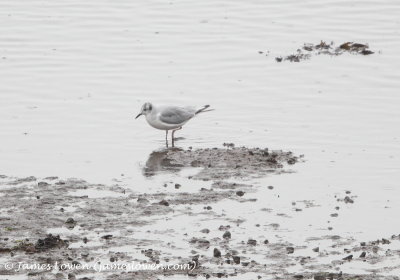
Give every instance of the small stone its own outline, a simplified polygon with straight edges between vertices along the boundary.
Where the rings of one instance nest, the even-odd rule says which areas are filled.
[[[294,253],[294,247],[286,247],[286,250],[288,254],[290,254]]]
[[[365,251],[361,253],[359,257],[361,258],[365,258],[366,256],[366,252]]]
[[[180,184],[176,183],[175,185],[175,189],[178,189],[182,186]]]
[[[253,239],[249,239],[247,242],[248,245],[256,246],[257,242],[257,241]]]
[[[206,228],[201,230],[200,231],[200,232],[208,234],[210,231],[210,230]]]
[[[164,200],[163,200],[159,202],[159,204],[165,206],[169,206],[169,205],[168,201]]]
[[[315,248],[311,249],[315,252],[319,252],[319,247],[317,247]]]
[[[76,223],[74,219],[72,218],[68,218],[65,223],[70,224],[75,224]]]
[[[354,200],[352,199],[348,196],[347,195],[344,199],[344,202],[347,203],[354,203]]]
[[[353,257],[353,255],[348,255],[348,256],[342,259],[342,260],[346,260],[350,261]]]
[[[363,49],[360,53],[364,55],[367,55],[374,54],[374,52],[369,50]]]
[[[100,238],[102,238],[107,240],[112,238],[114,236],[112,235],[108,234],[110,235],[105,235]]]
[[[242,197],[244,194],[244,192],[242,191],[238,191],[237,190],[236,195]]]
[[[267,240],[264,240],[264,244],[269,244],[269,240],[265,239]]]
[[[221,253],[220,250],[219,250],[216,248],[214,248],[213,255],[214,257],[219,258],[221,257]]]
[[[231,237],[231,233],[228,231],[227,231],[223,234],[223,238],[226,239],[230,239]]]
[[[382,244],[390,244],[391,242],[389,240],[382,238]]]
[[[240,264],[240,257],[238,256],[233,256],[233,260],[235,264]]]
[[[269,187],[268,185],[268,189],[272,190],[274,187],[270,185]]]

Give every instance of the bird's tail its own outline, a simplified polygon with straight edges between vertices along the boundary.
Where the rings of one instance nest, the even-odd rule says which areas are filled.
[[[195,112],[196,115],[203,112],[213,111],[215,109],[207,109],[211,106],[209,105],[204,105],[206,106],[202,106],[204,107],[200,109]]]

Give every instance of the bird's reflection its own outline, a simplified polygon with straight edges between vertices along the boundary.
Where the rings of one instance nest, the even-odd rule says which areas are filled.
[[[166,148],[168,149],[157,150],[152,152],[149,156],[147,160],[145,165],[142,170],[144,176],[151,177],[155,175],[160,172],[179,172],[184,166],[180,164],[173,163],[171,159],[168,155],[176,151],[180,151],[183,149],[177,148]]]

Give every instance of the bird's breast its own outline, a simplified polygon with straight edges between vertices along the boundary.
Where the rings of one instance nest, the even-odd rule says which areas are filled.
[[[159,116],[154,114],[148,114],[147,116],[146,114],[146,119],[150,126],[151,126],[157,129],[164,130],[169,130],[174,129],[179,127],[181,126],[166,124],[164,123],[159,120]]]

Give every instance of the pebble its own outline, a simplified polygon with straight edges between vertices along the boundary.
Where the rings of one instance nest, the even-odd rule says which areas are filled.
[[[354,203],[354,200],[352,199],[348,196],[347,195],[344,199],[344,202],[347,203]]]
[[[76,223],[74,219],[72,218],[68,218],[65,223],[70,224],[72,224]]]
[[[389,240],[382,238],[382,244],[390,244],[391,242]]]
[[[213,255],[214,257],[219,258],[221,257],[221,253],[220,250],[219,250],[216,248],[214,248]]]
[[[249,239],[247,242],[248,245],[256,246],[257,242],[257,241],[253,239]]]
[[[238,191],[237,190],[236,195],[241,197],[242,196],[245,194],[243,191]]]
[[[343,260],[347,260],[350,261],[353,257],[353,255],[348,255],[347,257],[343,258]]]
[[[294,253],[294,247],[287,247],[286,250],[288,254],[290,254]]]
[[[168,201],[164,200],[162,200],[158,203],[161,205],[165,206],[169,206],[169,205]]]
[[[228,231],[227,231],[223,234],[223,238],[226,239],[231,239],[231,233]]]

